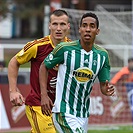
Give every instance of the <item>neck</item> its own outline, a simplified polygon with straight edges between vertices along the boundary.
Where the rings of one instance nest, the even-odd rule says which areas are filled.
[[[51,35],[50,37],[51,39],[54,46],[55,46],[61,42],[64,41],[64,38],[61,40],[54,39]]]
[[[91,51],[93,46],[93,43],[86,42],[80,41],[80,43],[83,49],[87,52]]]
[[[56,40],[52,39],[53,45],[55,46],[61,42],[61,40],[57,41],[59,40]]]

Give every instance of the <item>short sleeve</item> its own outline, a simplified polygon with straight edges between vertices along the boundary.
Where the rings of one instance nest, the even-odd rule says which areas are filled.
[[[60,64],[64,62],[64,57],[63,44],[58,44],[52,52],[44,59],[44,63],[46,67],[50,69],[51,68],[52,68],[58,64]]]
[[[28,62],[32,59],[30,58],[35,58],[37,54],[37,47],[38,46],[34,45],[30,47],[27,47],[30,45],[27,43],[22,50],[17,53],[16,56],[17,61],[21,64],[23,64]]]
[[[104,55],[105,59],[104,63],[98,74],[98,78],[100,82],[105,82],[106,80],[110,81],[110,62],[109,57],[107,52],[106,51]]]

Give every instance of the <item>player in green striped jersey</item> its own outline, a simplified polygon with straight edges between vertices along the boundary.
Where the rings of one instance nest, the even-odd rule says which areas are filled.
[[[97,76],[100,83],[100,87],[101,91],[104,95],[111,96],[114,94],[114,85],[109,84],[110,76],[110,66],[109,57],[107,51],[103,48],[99,46],[94,43],[96,35],[100,34],[99,33],[99,22],[98,18],[95,14],[91,13],[87,13],[82,16],[80,23],[79,31],[80,35],[80,39],[72,42],[66,43],[59,43],[56,47],[45,59],[40,68],[39,76],[40,80],[41,90],[41,94],[47,96],[46,87],[47,89],[47,76],[48,70],[59,64],[59,67],[56,88],[56,99],[54,105],[49,98],[42,107],[42,113],[49,115],[52,107],[53,116],[53,120],[56,128],[58,132],[63,133],[85,133],[87,132],[89,112],[90,97],[91,89]]]

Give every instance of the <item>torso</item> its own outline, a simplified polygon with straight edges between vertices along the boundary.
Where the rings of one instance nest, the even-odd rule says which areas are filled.
[[[27,105],[35,106],[39,106],[41,105],[40,101],[41,101],[40,91],[39,80],[39,71],[40,65],[46,57],[54,48],[52,42],[50,38],[50,36],[47,36],[41,39],[35,40],[37,41],[27,43],[27,44],[24,49],[25,49],[25,54],[22,58],[28,61],[25,61],[26,62],[30,61],[31,63],[30,81],[31,87],[31,91],[27,97],[25,103]],[[57,76],[57,70],[51,69],[49,71],[48,81],[47,86],[48,84],[48,94],[52,100],[53,102],[55,98],[55,88],[51,87],[49,83],[52,78],[56,78]],[[35,53],[32,55],[30,55],[30,53]],[[21,62],[23,65],[24,61]],[[19,60],[21,60],[20,58]]]

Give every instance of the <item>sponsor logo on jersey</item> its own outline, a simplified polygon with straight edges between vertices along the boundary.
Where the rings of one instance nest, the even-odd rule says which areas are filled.
[[[84,83],[90,81],[92,78],[93,80],[94,75],[93,71],[90,69],[86,67],[81,67],[83,68],[78,68],[78,69],[73,71],[73,75],[76,81],[81,82],[79,83]]]

